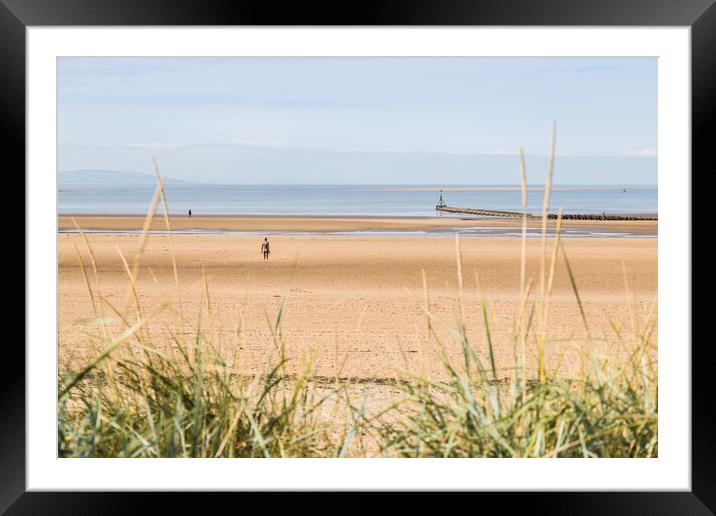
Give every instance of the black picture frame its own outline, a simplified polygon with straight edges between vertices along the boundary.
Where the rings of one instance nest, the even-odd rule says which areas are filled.
[[[698,173],[713,174],[712,139],[716,120],[716,8],[713,0],[555,0],[546,1],[508,0],[453,0],[440,3],[427,0],[336,2],[328,6],[291,2],[278,5],[266,1],[112,0],[0,0],[0,68],[3,77],[0,92],[0,111],[5,133],[2,146],[7,169],[25,170],[25,30],[30,26],[132,25],[544,25],[567,26],[687,26],[691,28],[692,118],[692,179]],[[701,342],[692,346],[692,488],[690,492],[479,493],[470,495],[482,500],[498,497],[510,497],[510,508],[522,507],[531,513],[568,514],[713,514],[716,510],[716,412],[711,396],[711,342]],[[0,395],[0,511],[9,514],[81,514],[146,512],[148,499],[161,497],[164,512],[191,512],[197,506],[215,512],[220,505],[212,498],[211,506],[185,494],[70,493],[26,492],[25,481],[25,353],[11,338],[4,348]],[[425,505],[419,494],[403,502],[402,513]],[[705,192],[692,189],[692,203],[710,205]],[[363,498],[343,506],[371,510],[372,504]],[[712,307],[693,304],[696,320],[708,320],[704,311]],[[692,242],[692,256],[708,243]],[[223,493],[212,495],[220,499],[248,495]]]

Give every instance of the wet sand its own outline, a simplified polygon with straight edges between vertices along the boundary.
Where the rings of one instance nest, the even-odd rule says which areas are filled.
[[[191,217],[184,215],[172,215],[170,221],[173,230],[245,231],[283,231],[324,233],[329,232],[373,231],[404,231],[451,232],[452,228],[486,228],[521,229],[522,219],[475,218],[450,216],[422,217],[347,217],[257,216],[195,215]],[[61,232],[75,229],[73,218],[81,228],[88,230],[122,231],[138,231],[142,229],[145,219],[144,215],[63,215],[58,217],[58,227]],[[628,233],[656,237],[658,229],[657,221],[575,221],[562,221],[562,227],[566,229],[575,228],[587,231],[601,232]],[[152,230],[167,230],[163,217],[156,217],[151,227]],[[528,227],[533,229],[541,227],[541,220],[528,220]],[[549,226],[554,228],[554,223],[550,221]]]

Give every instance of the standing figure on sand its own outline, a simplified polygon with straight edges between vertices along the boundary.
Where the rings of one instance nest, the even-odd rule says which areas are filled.
[[[261,246],[261,251],[263,255],[264,260],[267,260],[269,256],[270,252],[270,250],[269,243],[267,238],[265,238],[264,241]]]

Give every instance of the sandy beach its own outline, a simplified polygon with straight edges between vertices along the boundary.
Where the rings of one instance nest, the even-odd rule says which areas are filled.
[[[144,314],[151,315],[148,329],[158,342],[168,346],[170,333],[190,338],[195,334],[201,306],[205,306],[203,271],[209,288],[211,319],[203,309],[200,325],[220,336],[222,347],[240,348],[244,369],[254,371],[263,366],[263,354],[272,341],[271,330],[285,296],[286,302],[280,330],[295,368],[308,356],[315,356],[316,374],[380,383],[402,369],[440,374],[436,344],[428,344],[423,270],[427,281],[434,328],[449,354],[459,356],[459,348],[451,333],[458,315],[455,240],[449,235],[430,237],[306,235],[272,235],[270,260],[261,260],[259,235],[204,234],[152,234],[148,241],[138,279],[138,290]],[[593,337],[611,333],[610,321],[631,328],[634,318],[645,320],[651,310],[656,317],[657,269],[657,238],[569,238],[564,241]],[[500,376],[510,377],[514,350],[514,329],[519,308],[520,238],[462,238],[464,282],[463,304],[468,336],[483,357],[486,353],[485,325],[481,313],[477,281],[486,298]],[[59,341],[61,366],[76,367],[95,354],[98,328],[89,323],[94,313],[76,251],[88,267],[91,260],[79,233],[58,234],[59,284]],[[549,312],[547,362],[568,374],[580,366],[577,348],[590,349],[598,344],[585,341],[586,332],[562,261],[557,265]],[[269,229],[325,231],[350,228],[439,227],[443,219],[382,219],[243,217],[172,217],[173,228]],[[122,232],[114,234],[88,233],[98,269],[99,294],[119,310],[130,314],[127,277],[118,249],[131,265],[141,236]],[[76,218],[82,228],[126,230],[141,227],[141,217],[92,216]],[[540,239],[527,239],[527,278],[539,279]],[[644,232],[656,232],[656,223],[599,223],[615,227],[635,226]],[[177,261],[179,284],[175,284],[172,263],[172,248]],[[60,229],[71,227],[70,219],[60,216]],[[533,345],[528,346],[529,360],[534,361]],[[185,323],[177,323],[179,306]],[[121,325],[115,316],[114,327],[118,333]],[[490,220],[489,224],[516,223]],[[105,316],[112,318],[111,311],[105,307]],[[548,239],[547,250],[551,253],[552,241]],[[457,219],[450,224],[468,223]]]

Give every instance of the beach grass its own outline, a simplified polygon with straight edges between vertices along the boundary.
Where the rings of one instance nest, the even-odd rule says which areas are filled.
[[[485,338],[477,342],[471,342],[461,321],[454,330],[455,341],[462,351],[462,360],[457,361],[444,352],[440,354],[445,375],[439,379],[423,375],[410,375],[410,381],[400,383],[401,399],[371,421],[371,429],[381,436],[381,455],[405,457],[621,457],[658,457],[658,390],[656,366],[656,345],[652,338],[656,321],[652,319],[645,321],[638,332],[621,330],[615,326],[612,338],[587,339],[605,345],[602,353],[582,351],[580,373],[573,377],[561,374],[558,367],[550,370],[543,363],[546,326],[541,325],[532,337],[536,350],[536,371],[531,376],[524,365],[528,362],[516,350],[529,339],[532,316],[540,302],[527,299],[522,303],[523,311],[516,319],[523,329],[515,335],[515,355],[512,378],[499,378],[493,358],[488,312],[483,300],[482,308],[485,321]],[[432,336],[440,350],[447,348],[433,332]],[[575,295],[578,299],[578,289],[572,277]],[[437,319],[427,308],[428,318]]]
[[[443,370],[441,375],[416,374],[409,364],[396,372],[395,387],[400,393],[388,406],[372,412],[367,409],[371,393],[357,395],[350,382],[326,378],[313,375],[313,359],[288,356],[281,328],[282,314],[291,308],[284,302],[273,320],[267,320],[270,338],[260,344],[265,351],[259,357],[251,355],[240,320],[229,343],[217,331],[212,311],[211,290],[205,279],[201,312],[192,332],[186,332],[182,285],[170,240],[174,284],[166,286],[167,298],[161,309],[171,313],[175,324],[160,331],[152,326],[153,314],[143,306],[136,280],[156,209],[162,204],[167,232],[171,228],[162,181],[156,166],[157,186],[132,263],[121,255],[127,277],[127,297],[123,307],[103,296],[96,261],[89,241],[82,232],[88,264],[76,250],[93,309],[88,327],[96,345],[93,358],[81,368],[61,364],[58,373],[58,456],[66,457],[658,457],[658,384],[655,332],[656,316],[640,321],[635,312],[630,328],[614,324],[610,335],[592,335],[577,284],[559,235],[559,218],[555,237],[548,239],[546,230],[554,151],[553,143],[544,197],[540,273],[536,280],[525,277],[524,220],[519,309],[513,318],[513,361],[509,378],[500,377],[494,355],[489,309],[476,271],[475,276],[485,330],[483,338],[468,340],[463,303],[464,279],[460,242],[456,236],[457,311],[455,325],[439,319],[431,309],[429,286],[423,273],[424,313],[429,338],[418,345],[436,350]],[[571,344],[582,350],[579,374],[565,374],[545,362],[545,348],[553,344],[549,338],[549,304],[555,270],[560,264],[566,269],[585,332]],[[434,327],[450,325],[454,341],[442,343]],[[250,360],[261,371],[250,375],[240,365]],[[445,351],[450,345],[460,348],[460,361]],[[521,164],[524,197],[524,160]]]

